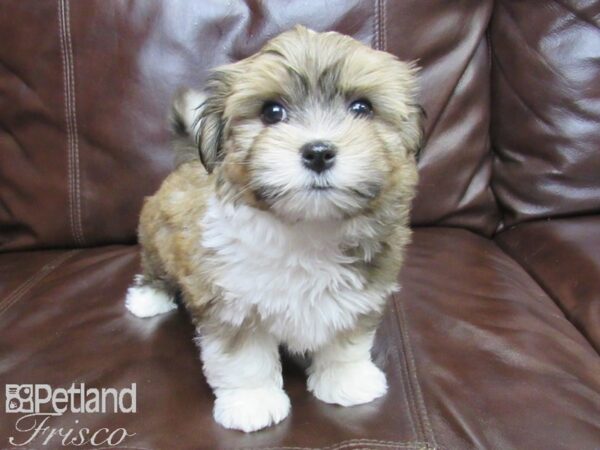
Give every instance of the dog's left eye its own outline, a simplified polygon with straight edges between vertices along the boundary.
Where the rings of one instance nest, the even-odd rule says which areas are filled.
[[[282,121],[287,118],[287,112],[285,108],[280,104],[276,102],[266,102],[263,106],[261,113],[261,117],[264,123],[269,124],[274,124]]]
[[[373,111],[371,103],[365,99],[360,99],[351,103],[348,110],[358,117],[367,117],[371,116]]]

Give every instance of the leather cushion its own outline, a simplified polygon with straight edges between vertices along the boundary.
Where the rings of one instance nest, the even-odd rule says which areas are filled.
[[[323,404],[306,392],[302,360],[287,358],[284,364],[285,387],[292,400],[292,414],[286,421],[272,429],[249,435],[220,428],[211,417],[213,395],[204,380],[190,322],[182,310],[151,319],[139,319],[130,315],[123,305],[125,291],[139,265],[137,247],[107,247],[73,252],[29,288],[27,293],[0,314],[3,337],[0,347],[0,383],[46,383],[67,388],[73,382],[84,382],[89,387],[124,387],[137,382],[138,414],[67,414],[52,418],[51,426],[72,427],[75,420],[92,429],[124,427],[135,436],[127,440],[127,446],[146,449],[165,448],[239,449],[244,448],[365,448],[376,449],[433,448],[450,449],[495,448],[594,449],[600,439],[600,360],[592,348],[525,271],[494,244],[465,230],[434,228],[417,230],[401,277],[402,291],[396,296],[380,328],[374,353],[376,362],[386,371],[391,389],[385,398],[353,409]],[[16,414],[3,414],[0,420],[0,437],[3,443],[13,433]],[[2,255],[1,262],[18,255]]]
[[[535,0],[515,1],[496,1],[490,29],[492,56],[492,142],[495,153],[494,174],[492,186],[505,213],[504,221],[507,226],[531,219],[600,212],[600,132],[600,78],[597,73],[600,62],[600,1],[575,0],[540,2]]]
[[[529,272],[559,306],[564,313],[589,340],[600,353],[600,216],[583,216],[575,218],[545,221],[522,224],[506,231],[497,236],[496,241]]]

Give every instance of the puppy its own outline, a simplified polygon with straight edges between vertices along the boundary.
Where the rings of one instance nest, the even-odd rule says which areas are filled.
[[[178,97],[174,106],[174,123],[181,147],[195,141],[195,156],[185,160],[144,203],[139,226],[143,272],[128,291],[126,305],[133,314],[143,318],[175,309],[175,292],[179,292],[197,328],[205,376],[215,393],[214,419],[224,427],[251,432],[282,421],[289,414],[290,400],[284,391],[278,347],[283,344],[289,351],[311,355],[307,389],[324,402],[348,406],[369,402],[387,393],[386,375],[371,361],[370,349],[388,297],[395,289],[404,249],[410,238],[409,209],[417,180],[415,158],[421,142],[420,109],[415,100],[416,67],[335,32],[318,33],[299,26],[272,39],[258,53],[246,59],[214,70],[203,93],[187,92]]]

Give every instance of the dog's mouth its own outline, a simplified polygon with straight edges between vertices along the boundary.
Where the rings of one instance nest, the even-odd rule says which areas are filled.
[[[378,197],[382,188],[382,184],[370,183],[360,183],[352,187],[341,187],[323,180],[300,187],[288,188],[269,186],[264,186],[254,189],[256,197],[262,204],[276,215],[285,220],[290,221],[345,219],[356,215],[368,208],[372,201]]]
[[[327,191],[337,189],[333,186],[328,184],[324,185],[314,184],[307,188],[308,191]]]
[[[257,198],[268,203],[299,195],[313,194],[321,196],[322,194],[343,195],[354,197],[369,201],[378,197],[381,191],[381,185],[378,183],[363,183],[353,187],[339,187],[327,182],[315,182],[307,186],[293,189],[281,189],[273,187],[261,186],[254,189],[255,194]]]

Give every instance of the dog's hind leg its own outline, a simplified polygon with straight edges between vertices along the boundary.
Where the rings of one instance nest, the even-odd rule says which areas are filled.
[[[175,301],[176,289],[156,267],[156,263],[152,264],[152,262],[143,252],[142,257],[143,274],[136,275],[133,285],[128,289],[125,304],[129,311],[136,316],[145,318],[165,313],[177,308]]]

